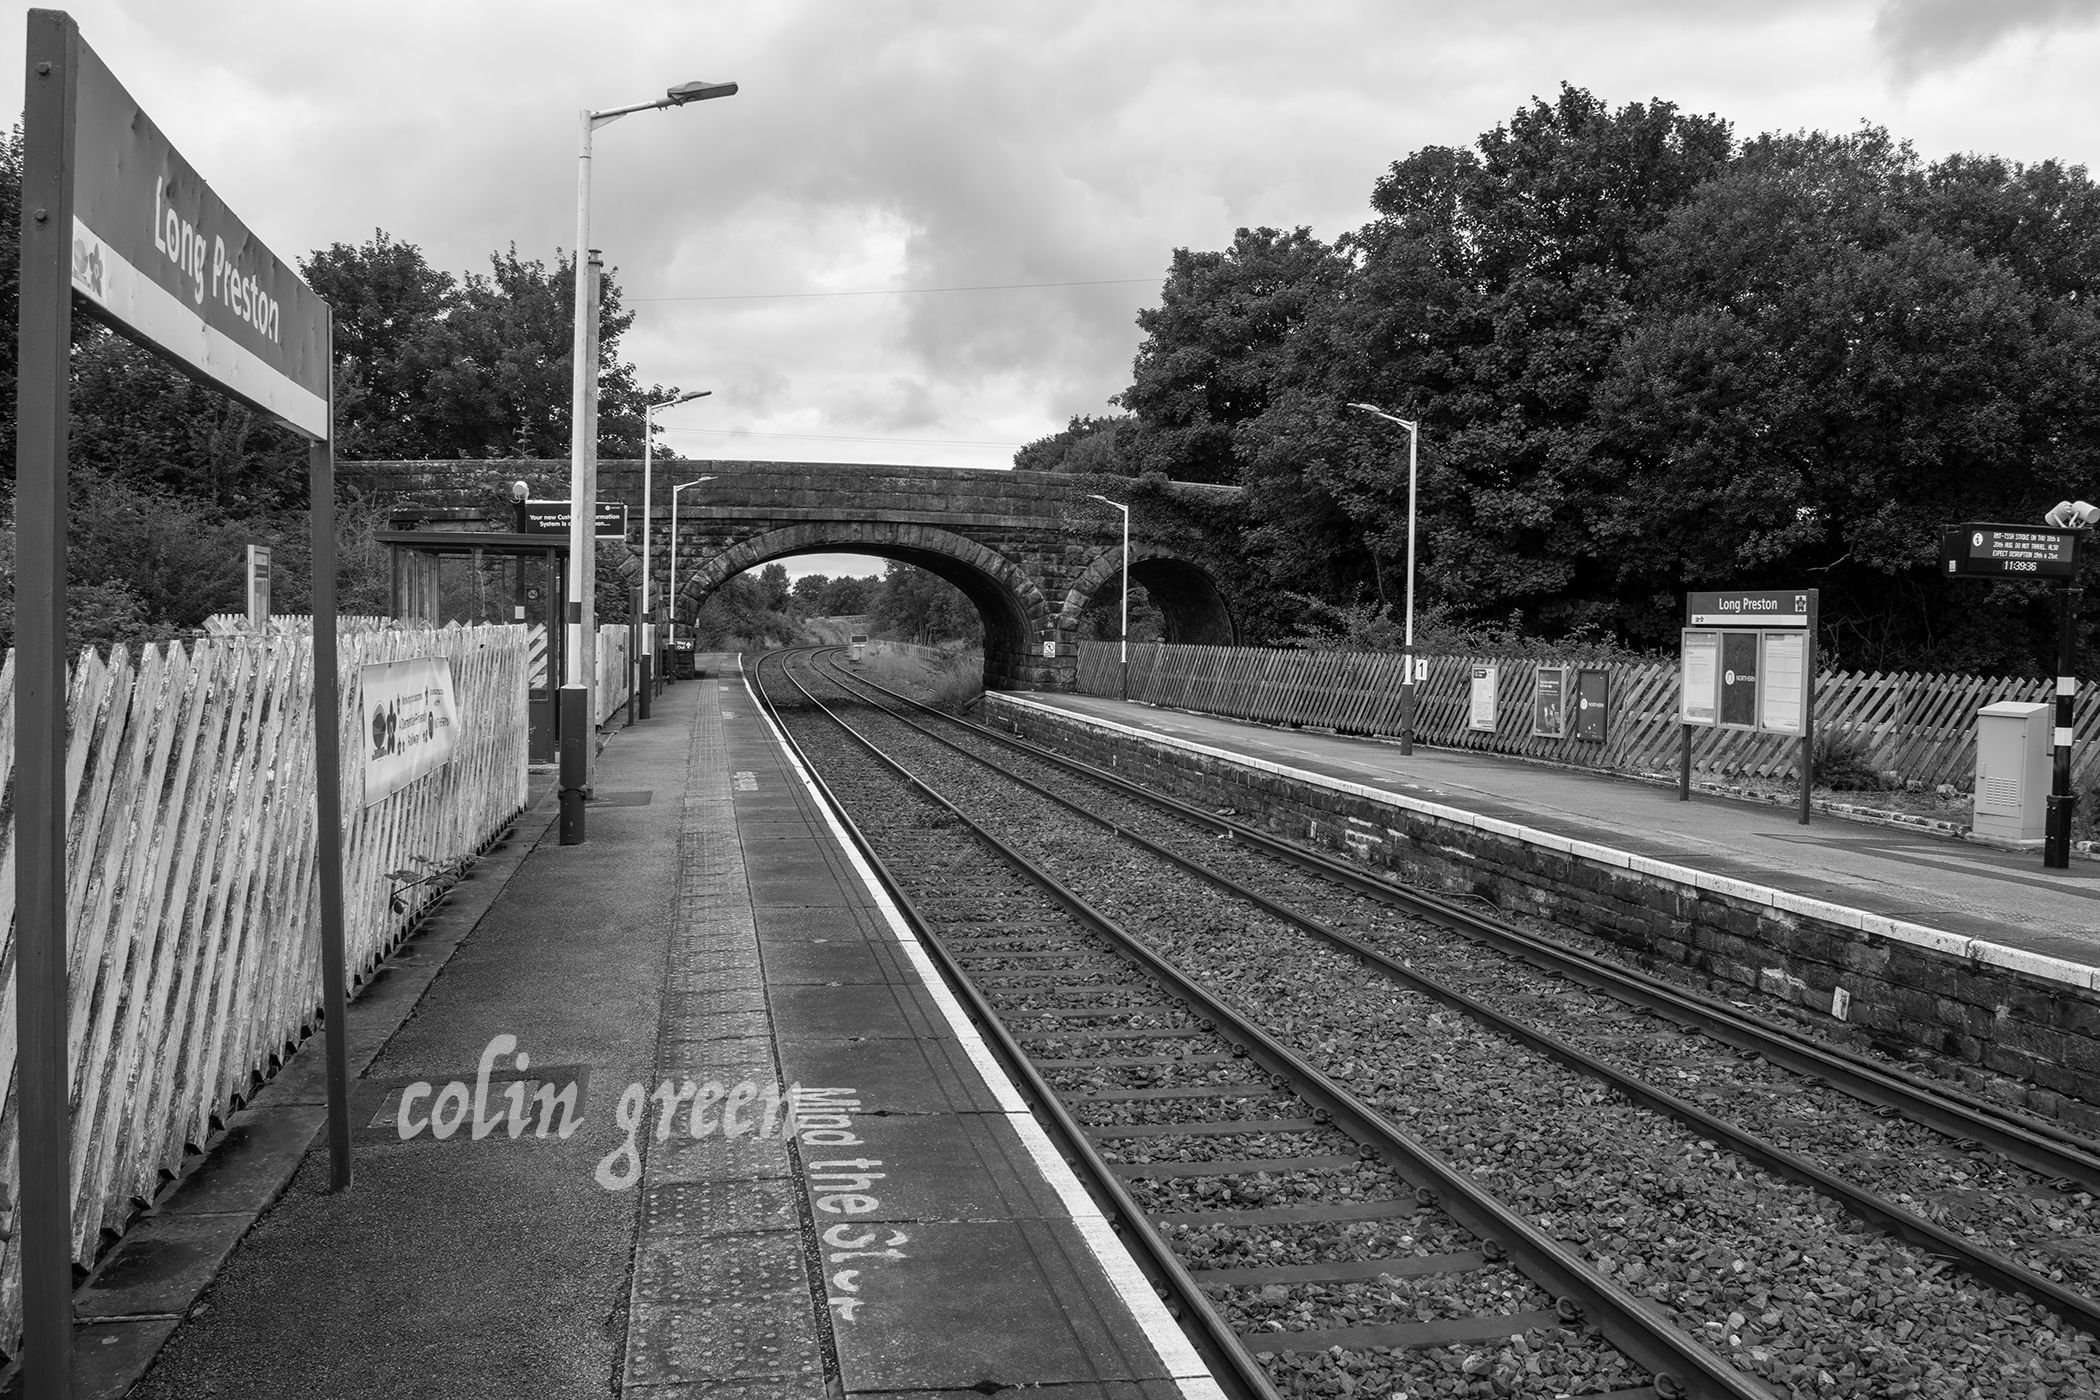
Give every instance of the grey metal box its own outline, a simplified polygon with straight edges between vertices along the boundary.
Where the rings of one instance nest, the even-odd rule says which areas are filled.
[[[2051,786],[2050,747],[2053,707],[2045,702],[2000,701],[1978,709],[1977,757],[1972,831],[1978,836],[1990,840],[2040,843],[2046,833],[2046,802]]]

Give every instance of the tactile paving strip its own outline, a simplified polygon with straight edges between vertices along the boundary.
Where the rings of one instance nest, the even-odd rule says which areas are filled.
[[[773,1135],[723,1138],[719,1104],[701,1138],[691,1137],[688,1111],[676,1112],[667,1139],[647,1143],[622,1393],[635,1399],[786,1400],[825,1395],[823,1360],[787,1147],[776,1115]],[[656,1079],[711,1081],[778,1091],[756,930],[742,894],[747,882],[735,833],[715,694],[704,691],[693,726],[680,836],[680,880],[657,1042]],[[763,1096],[740,1114],[746,1124],[764,1123]]]

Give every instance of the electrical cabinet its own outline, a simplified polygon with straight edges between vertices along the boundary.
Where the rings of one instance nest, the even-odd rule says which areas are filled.
[[[2052,705],[2045,702],[2000,701],[1978,709],[1977,753],[1972,829],[1976,836],[2004,841],[2039,842],[2045,837],[2048,794],[2051,786]]]

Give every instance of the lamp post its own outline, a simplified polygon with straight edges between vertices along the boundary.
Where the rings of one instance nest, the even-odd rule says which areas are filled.
[[[1128,504],[1116,502],[1100,494],[1090,493],[1090,497],[1118,509],[1122,514],[1122,549],[1121,572],[1122,576],[1120,634],[1121,698],[1127,702],[1129,698],[1128,671],[1128,599],[1130,560],[1129,531],[1130,525],[1130,508]]]
[[[711,395],[710,390],[688,392],[645,406],[645,459],[642,526],[642,552],[641,609],[643,617],[641,674],[643,695],[648,695],[659,678],[654,675],[655,651],[655,630],[650,583],[653,572],[652,535],[653,414],[656,410],[674,406]],[[642,701],[647,718],[647,698]]]
[[[589,216],[593,134],[596,128],[638,111],[681,106],[691,102],[735,95],[737,84],[696,81],[669,88],[661,99],[601,111],[581,110],[574,266],[574,320],[572,344],[571,533],[566,625],[570,642],[566,655],[563,702],[565,735],[571,715],[581,714],[581,726],[588,730],[591,687],[595,668],[595,582],[592,569],[596,508],[595,333],[593,310],[596,279],[588,274],[585,251],[590,247]],[[564,844],[579,844],[584,838],[582,803],[594,746],[585,733],[580,751],[565,768],[562,786]],[[581,690],[581,697],[566,692]]]
[[[1369,413],[1405,428],[1409,433],[1409,464],[1407,554],[1403,641],[1403,666],[1401,751],[1404,756],[1412,753],[1416,700],[1416,677],[1412,626],[1415,571],[1416,501],[1418,422],[1404,419],[1369,403],[1351,403],[1349,407]]]
[[[669,606],[673,640],[675,641],[675,632],[678,597],[676,589],[676,580],[679,539],[677,524],[678,496],[684,490],[715,479],[714,475],[707,475],[676,485],[672,491],[671,525],[672,535],[670,554],[669,589],[671,600]]]

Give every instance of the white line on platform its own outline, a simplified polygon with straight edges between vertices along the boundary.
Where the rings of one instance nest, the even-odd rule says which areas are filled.
[[[1870,934],[2085,989],[2100,990],[2100,968],[1865,911],[1615,849],[1268,760],[1007,693],[987,698],[1256,769],[1600,863],[1791,913],[1800,914]]]
[[[1151,1343],[1164,1368],[1190,1400],[1225,1400],[1224,1394],[1104,1216],[1055,1147],[942,978],[934,962],[851,839],[834,810],[756,696],[749,674],[743,675],[745,686],[782,753],[823,815],[837,843],[913,965],[955,1039],[961,1045],[1005,1113],[1012,1128],[1046,1182],[1058,1193],[1074,1224],[1117,1293]]]

